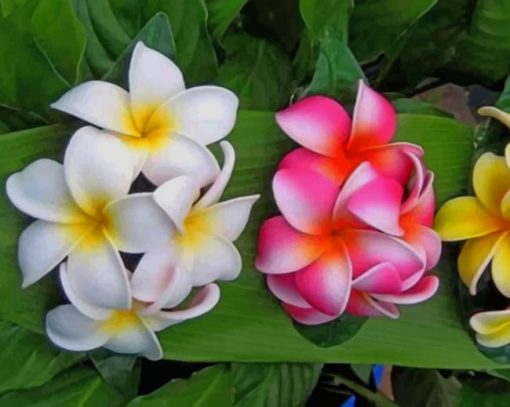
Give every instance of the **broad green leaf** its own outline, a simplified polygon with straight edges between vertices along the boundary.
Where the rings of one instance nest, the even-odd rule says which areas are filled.
[[[433,115],[448,117],[452,117],[452,115],[436,107],[431,103],[420,100],[415,99],[403,98],[398,98],[391,101],[395,108],[398,113],[405,113]]]
[[[0,394],[8,391],[26,389],[39,386],[53,378],[56,374],[79,360],[83,356],[76,353],[64,353],[56,349],[44,336],[30,332],[26,329],[6,321],[0,321]]]
[[[62,372],[51,381],[39,387],[29,390],[10,392],[0,396],[0,404],[3,407],[18,407],[22,406],[39,407],[68,407],[72,406],[89,407],[94,407],[103,406],[114,407],[122,405],[122,397],[106,384],[94,369],[81,367]]]
[[[510,386],[507,381],[492,379],[492,380],[482,376],[479,378],[468,378],[462,381],[462,387],[459,393],[456,407],[507,407],[510,399]]]
[[[71,5],[70,0],[40,0],[33,14],[31,24],[31,30],[36,44],[62,78],[71,86],[80,80],[82,66],[81,65],[85,50],[86,42],[86,35],[84,27],[78,19]]]
[[[433,7],[437,0],[416,0],[412,1],[404,0],[382,0],[378,1],[368,0],[357,0],[355,4],[349,26],[349,43],[353,52],[361,63],[369,62],[382,54],[387,53],[397,46],[400,38],[426,13]]]
[[[207,407],[212,406],[224,407],[232,406],[234,392],[233,391],[233,381],[231,372],[225,365],[219,365],[206,368],[194,374],[187,380],[179,379],[173,380],[152,393],[148,395],[138,397],[131,401],[127,406],[160,407]]]
[[[504,86],[504,88],[502,92],[495,105],[499,108],[508,112],[510,112],[510,75],[506,80]]]
[[[0,0],[0,17],[6,17],[10,14],[17,8],[21,6],[25,3],[26,0]]]
[[[206,0],[209,17],[209,25],[211,29],[211,35],[216,41],[220,41],[229,26],[236,18],[239,14],[241,10],[248,0]]]
[[[285,106],[290,98],[291,91],[292,71],[291,64],[287,56],[275,45],[265,40],[259,39],[245,35],[230,35],[225,38],[222,45],[228,54],[226,60],[220,69],[216,83],[233,91],[240,98],[240,109],[261,109],[274,110]]]
[[[231,368],[234,377],[235,395],[234,407],[303,407],[316,385],[322,369],[322,364],[302,364],[292,363],[270,364],[240,364],[234,363]]]
[[[352,364],[350,367],[359,379],[363,382],[368,385],[370,381],[373,366],[372,365],[360,364]]]
[[[332,31],[338,33],[344,42],[347,43],[348,23],[349,18],[353,5],[353,0],[300,0],[299,4],[300,8],[300,12],[308,31],[310,39],[314,43],[322,38],[326,31]]]

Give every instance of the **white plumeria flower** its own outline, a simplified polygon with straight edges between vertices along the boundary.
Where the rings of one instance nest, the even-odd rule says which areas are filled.
[[[216,280],[233,280],[240,274],[242,264],[240,254],[232,242],[237,239],[247,224],[250,212],[259,195],[246,196],[218,203],[221,196],[229,180],[234,166],[235,156],[234,150],[230,143],[223,141],[221,145],[225,156],[225,162],[222,171],[214,183],[200,199],[196,201],[200,194],[200,185],[190,176],[180,176],[166,182],[154,192],[154,199],[167,214],[174,225],[166,243],[147,252],[142,258],[133,275],[132,282],[133,297],[139,300],[154,303],[153,307],[171,307],[180,302],[189,292],[192,286],[202,286]]]
[[[20,172],[10,176],[6,185],[7,194],[14,205],[23,212],[38,219],[26,228],[20,236],[18,248],[18,258],[23,277],[23,288],[39,280],[67,257],[69,283],[82,300],[97,306],[116,308],[131,308],[131,296],[129,283],[118,249],[130,253],[141,253],[167,240],[168,231],[172,226],[167,216],[155,203],[150,193],[127,195],[135,174],[130,152],[120,140],[114,137],[105,137],[101,130],[88,126],[77,131],[71,139],[65,154],[64,165],[48,159],[35,161]]]
[[[214,284],[209,284],[196,294],[186,309],[165,311],[158,309],[149,309],[147,304],[133,300],[131,308],[113,310],[90,305],[82,302],[78,295],[69,284],[66,267],[63,263],[60,271],[64,290],[71,303],[59,306],[49,312],[46,318],[46,332],[50,339],[58,346],[65,349],[75,351],[86,351],[101,347],[120,353],[140,354],[151,360],[157,360],[162,358],[163,354],[159,341],[155,333],[168,327],[202,315],[212,309],[218,302],[220,295],[219,287]]]
[[[154,185],[159,185],[171,178],[182,175],[192,175],[198,179],[200,185],[204,186],[213,182],[219,172],[217,161],[205,146],[224,138],[233,128],[236,118],[238,99],[235,94],[224,88],[213,86],[200,86],[186,90],[182,74],[177,66],[163,55],[145,46],[140,41],[134,49],[129,70],[129,92],[116,85],[102,81],[91,81],[81,84],[64,94],[52,107],[75,116],[104,129],[111,131],[131,149],[138,168]]]

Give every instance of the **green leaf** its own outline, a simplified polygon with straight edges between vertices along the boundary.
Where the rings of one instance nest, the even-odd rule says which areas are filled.
[[[0,17],[6,17],[10,14],[17,8],[22,6],[26,1],[27,0],[0,0]]]
[[[54,67],[55,71],[70,85],[74,84],[80,80],[82,58],[83,60],[86,44],[86,35],[84,27],[78,19],[71,5],[70,0],[40,0],[33,14],[31,24],[31,30],[36,44]]]
[[[248,0],[206,0],[209,17],[209,25],[211,29],[211,35],[216,41],[220,41],[231,23],[235,20]]]
[[[372,365],[360,364],[352,364],[350,367],[359,379],[363,382],[368,385],[370,381],[370,379],[372,372]]]
[[[508,112],[510,112],[510,75],[506,80],[504,86],[504,88],[500,96],[496,102],[495,105],[499,108]]]
[[[347,43],[348,23],[349,18],[353,5],[353,0],[300,0],[299,4],[301,15],[308,30],[310,40],[314,43],[322,38],[326,31],[332,31],[338,33],[343,41]]]
[[[106,406],[111,407],[120,406],[122,402],[122,398],[111,388],[104,382],[94,369],[90,368],[75,368],[63,372],[51,381],[42,386],[30,390],[10,392],[0,396],[0,404],[3,407],[18,407],[22,406],[41,407],[67,407],[72,406],[89,407]]]
[[[458,402],[455,406],[462,407],[507,407],[510,399],[510,387],[506,381],[498,380],[491,380],[486,377],[482,377],[478,378],[469,378],[465,380],[462,380],[462,388],[458,396]]]
[[[235,395],[234,407],[303,407],[316,385],[322,369],[322,364],[300,364],[292,363],[270,364],[240,364],[234,363],[231,368],[234,377]]]
[[[391,101],[398,113],[407,113],[433,115],[448,117],[452,118],[452,115],[436,107],[431,103],[420,100],[414,99],[402,98],[398,98]]]
[[[53,378],[57,373],[70,366],[83,357],[76,353],[64,353],[59,351],[43,336],[31,332],[21,327],[6,321],[0,321],[0,394],[9,391],[37,387]]]
[[[245,35],[231,35],[224,38],[223,47],[227,53],[227,58],[220,70],[216,83],[233,91],[240,98],[240,109],[260,109],[275,110],[287,104],[291,93],[292,70],[290,60],[277,46],[265,40],[259,39]]]
[[[179,379],[173,380],[152,393],[148,395],[138,397],[131,401],[127,406],[160,407],[168,406],[175,407],[232,406],[233,398],[233,383],[232,374],[226,366],[222,365],[215,366],[206,368],[194,374],[187,380]]]
[[[455,377],[445,378],[438,372],[434,370],[414,369],[404,369],[394,368],[392,372],[392,378],[394,397],[399,407],[413,407],[417,406],[424,407],[453,407],[457,405],[457,397],[462,385],[459,382]]]

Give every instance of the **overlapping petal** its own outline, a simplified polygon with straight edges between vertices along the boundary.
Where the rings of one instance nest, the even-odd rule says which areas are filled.
[[[506,345],[510,342],[510,309],[504,309],[506,310],[481,312],[476,314],[471,317],[470,322],[471,327],[476,333],[476,340],[482,345],[488,347],[498,347]]]

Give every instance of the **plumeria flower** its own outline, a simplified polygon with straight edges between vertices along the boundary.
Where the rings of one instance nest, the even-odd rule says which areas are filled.
[[[318,324],[332,320],[342,314],[348,305],[354,310],[356,298],[350,300],[351,290],[355,289],[362,301],[368,302],[376,309],[392,308],[385,314],[396,315],[395,307],[386,306],[385,302],[406,303],[410,301],[397,296],[405,296],[415,287],[422,277],[427,265],[425,257],[436,258],[438,254],[425,255],[398,237],[406,234],[400,223],[404,189],[396,180],[381,175],[370,163],[361,163],[341,188],[331,180],[312,170],[300,168],[282,169],[276,173],[273,183],[273,190],[276,202],[283,216],[277,216],[265,221],[261,228],[256,263],[257,268],[268,275],[267,283],[270,289],[283,303],[284,308],[297,321],[306,324]],[[437,288],[437,279],[435,283],[419,289],[419,295],[415,295],[416,302],[431,297]],[[437,250],[437,244],[430,249]]]
[[[510,344],[510,307],[504,310],[480,312],[471,317],[469,322],[471,327],[476,333],[476,341],[483,346],[492,348],[504,346]]]
[[[155,307],[170,307],[187,295],[192,286],[201,286],[216,280],[234,280],[241,272],[241,257],[233,243],[240,235],[247,223],[252,206],[258,199],[260,195],[252,195],[219,202],[222,194],[230,178],[234,166],[235,154],[231,144],[222,141],[221,146],[225,156],[225,162],[222,171],[212,186],[200,197],[200,186],[193,177],[185,176],[177,177],[165,183],[154,192],[154,199],[166,213],[173,226],[165,243],[145,254],[134,273],[132,284],[134,298],[143,301],[156,303]]]
[[[219,168],[213,155],[205,146],[224,138],[234,127],[239,99],[229,90],[214,86],[200,86],[186,90],[182,74],[176,65],[166,57],[139,42],[134,49],[129,70],[129,92],[116,85],[101,81],[91,81],[81,84],[64,94],[52,107],[77,117],[106,130],[105,137],[116,137],[131,149],[136,165],[150,181],[159,185],[171,178],[181,175],[192,175],[197,178],[201,187],[210,184],[218,176]]]
[[[489,153],[483,154],[475,164],[473,175],[473,185],[475,196],[467,196],[455,198],[445,203],[436,214],[435,227],[443,241],[456,241],[467,240],[460,253],[458,260],[458,268],[461,280],[468,286],[471,294],[475,295],[477,291],[477,284],[483,272],[492,260],[492,278],[499,291],[506,297],[510,297],[510,273],[508,267],[510,259],[510,170],[508,165],[510,158],[510,151],[507,146],[506,158]]]
[[[187,308],[169,310],[149,309],[150,305],[133,299],[130,309],[112,309],[99,307],[84,303],[69,283],[66,267],[61,265],[61,278],[64,290],[71,303],[59,306],[49,312],[46,318],[46,332],[50,339],[59,347],[73,351],[86,351],[101,347],[120,353],[140,354],[151,360],[157,360],[162,358],[163,354],[161,346],[155,333],[168,327],[202,315],[212,309],[217,303],[219,299],[219,287],[214,284],[209,284],[196,294]]]
[[[333,99],[322,96],[313,96],[305,98],[277,113],[276,120],[283,131],[291,138],[303,146],[289,153],[281,162],[279,168],[298,168],[313,169],[337,183],[342,183],[361,162],[368,161],[385,176],[406,183],[413,166],[410,156],[420,157],[424,153],[419,146],[408,143],[389,143],[395,135],[397,118],[394,108],[384,97],[360,81],[352,120],[342,106]]]
[[[143,252],[165,240],[171,225],[166,215],[155,203],[151,194],[127,195],[135,175],[130,153],[118,138],[104,136],[100,130],[89,126],[80,129],[73,136],[66,150],[64,164],[45,159],[38,160],[28,166],[24,170],[9,177],[6,185],[7,195],[16,207],[37,220],[27,227],[20,236],[18,248],[18,257],[23,279],[23,288],[33,284],[53,269],[67,257],[69,283],[82,300],[101,307],[131,308],[131,297],[129,283],[118,250],[133,253]]]
[[[492,106],[484,106],[479,109],[478,112],[479,115],[493,118],[499,121],[506,126],[510,128],[510,114],[502,110]]]

